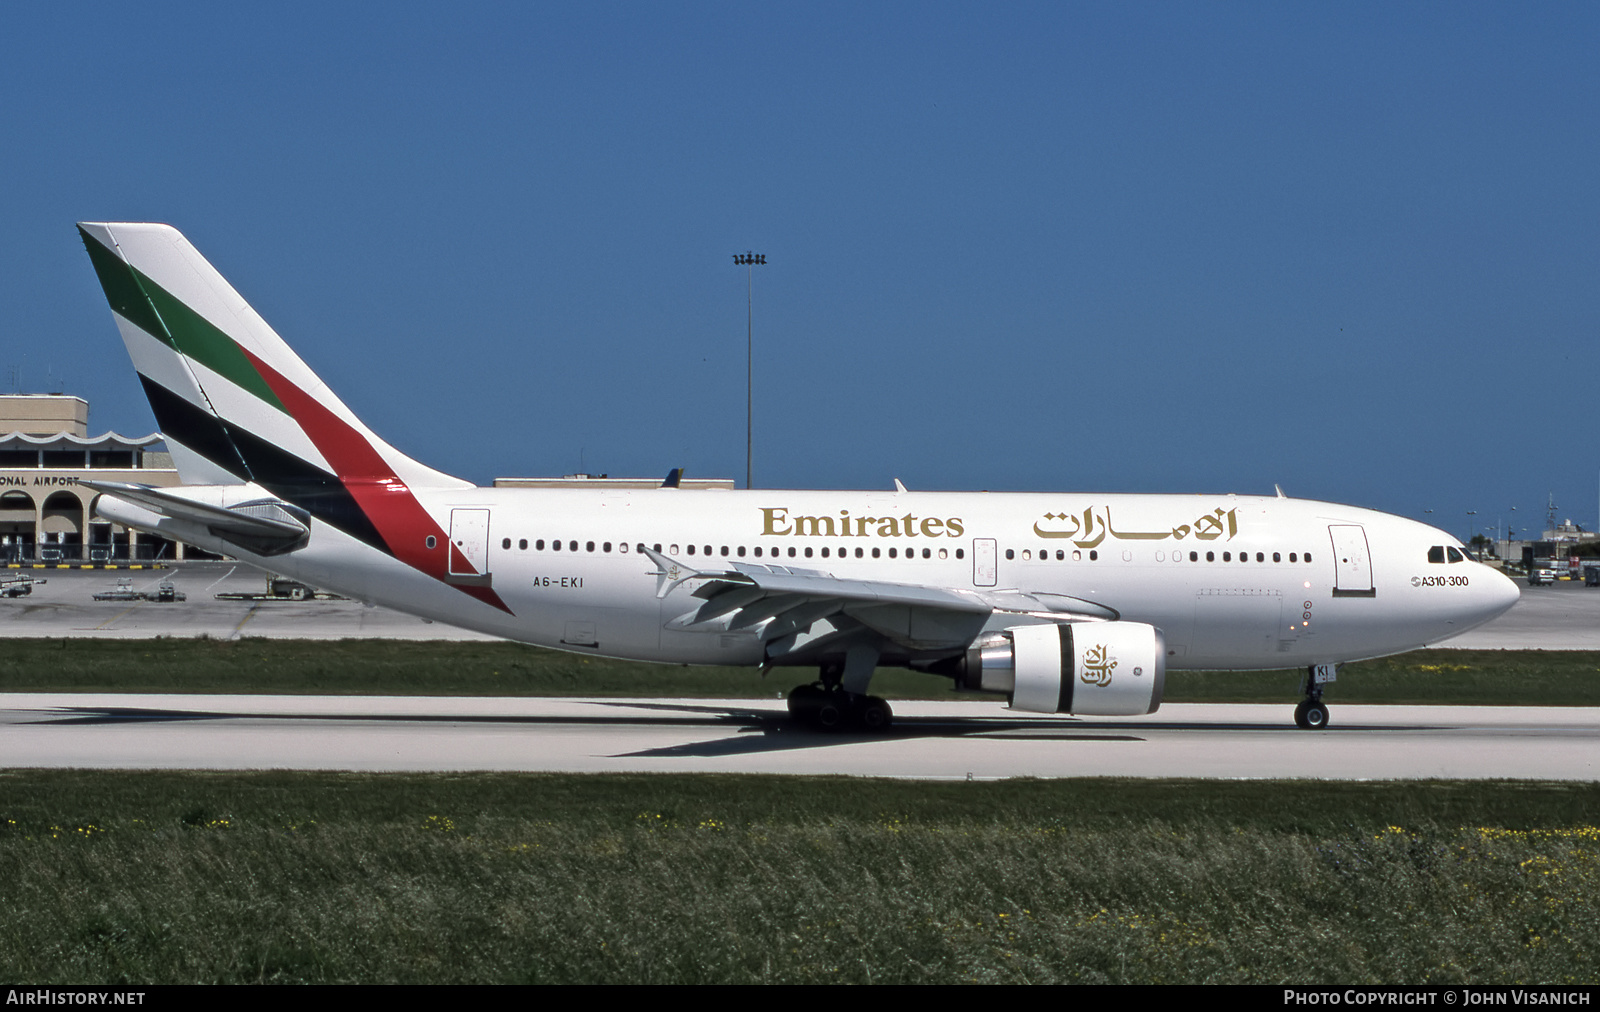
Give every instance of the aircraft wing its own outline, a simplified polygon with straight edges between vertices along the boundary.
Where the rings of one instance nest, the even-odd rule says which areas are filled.
[[[223,507],[194,501],[151,486],[119,482],[83,480],[82,484],[104,494],[134,505],[162,517],[202,526],[213,535],[260,555],[281,554],[302,546],[309,537],[309,516],[296,508],[273,499],[264,499]],[[107,517],[121,521],[122,517]]]
[[[1061,622],[1108,620],[1118,616],[1109,608],[1057,595],[1031,595],[1015,590],[983,591],[881,581],[838,578],[824,571],[785,566],[729,562],[725,568],[697,569],[645,547],[644,551],[657,565],[657,597],[665,598],[680,585],[693,581],[697,584],[690,595],[704,602],[668,623],[671,628],[733,631],[760,626],[760,637],[768,642],[803,631],[818,621],[842,614],[902,646],[920,650],[954,649],[969,644],[995,612],[1038,616]]]

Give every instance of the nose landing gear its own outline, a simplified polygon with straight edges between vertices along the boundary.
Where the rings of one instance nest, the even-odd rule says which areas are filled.
[[[1336,680],[1336,665],[1312,665],[1307,670],[1304,688],[1306,696],[1295,708],[1294,715],[1296,726],[1302,729],[1315,730],[1325,729],[1329,722],[1329,710],[1322,701],[1323,685]]]

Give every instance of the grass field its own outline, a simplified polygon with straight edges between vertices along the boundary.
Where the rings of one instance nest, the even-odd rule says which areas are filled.
[[[1596,982],[1600,977],[1600,786],[1477,783],[1308,784],[1088,781],[917,784],[888,781],[725,777],[396,776],[392,775],[13,772],[0,775],[0,979],[23,982],[1313,982]]]
[[[0,691],[187,692],[332,694],[667,696],[751,698],[779,696],[815,673],[805,669],[777,669],[763,680],[754,669],[652,665],[567,654],[511,643],[404,642],[385,640],[304,641],[257,639],[225,641],[199,639],[69,640],[6,640],[0,656]],[[1427,650],[1384,660],[1347,665],[1328,694],[1331,702],[1356,703],[1600,706],[1600,652]],[[1299,670],[1249,673],[1170,672],[1166,701],[1283,702],[1300,698]],[[953,698],[947,679],[888,668],[875,675],[872,691],[891,699]]]

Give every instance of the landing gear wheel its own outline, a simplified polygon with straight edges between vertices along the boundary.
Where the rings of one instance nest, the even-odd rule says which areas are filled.
[[[861,699],[856,712],[856,720],[865,731],[880,731],[889,727],[893,719],[892,709],[886,701],[878,697],[868,696]]]
[[[826,730],[836,730],[847,721],[849,715],[848,708],[844,705],[839,693],[828,693],[819,701],[814,710],[811,719],[816,726]]]
[[[1327,706],[1319,700],[1307,699],[1298,704],[1295,709],[1295,722],[1298,728],[1313,730],[1321,730],[1327,728],[1329,721],[1329,712]]]
[[[1294,720],[1297,727],[1303,729],[1309,729],[1306,712],[1310,702],[1308,701],[1303,701],[1295,706],[1294,715]],[[793,698],[791,695],[791,712],[793,712]]]
[[[806,684],[794,688],[787,698],[788,711],[792,717],[808,722],[814,719],[815,712],[827,696],[826,691],[816,684]]]

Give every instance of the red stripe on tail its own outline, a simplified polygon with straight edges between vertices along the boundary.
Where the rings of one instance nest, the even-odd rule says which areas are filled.
[[[384,540],[394,558],[446,584],[450,539],[364,436],[248,350],[241,349],[326,460]],[[455,588],[511,615],[511,611],[489,586],[459,586]],[[427,547],[431,537],[434,548]]]

